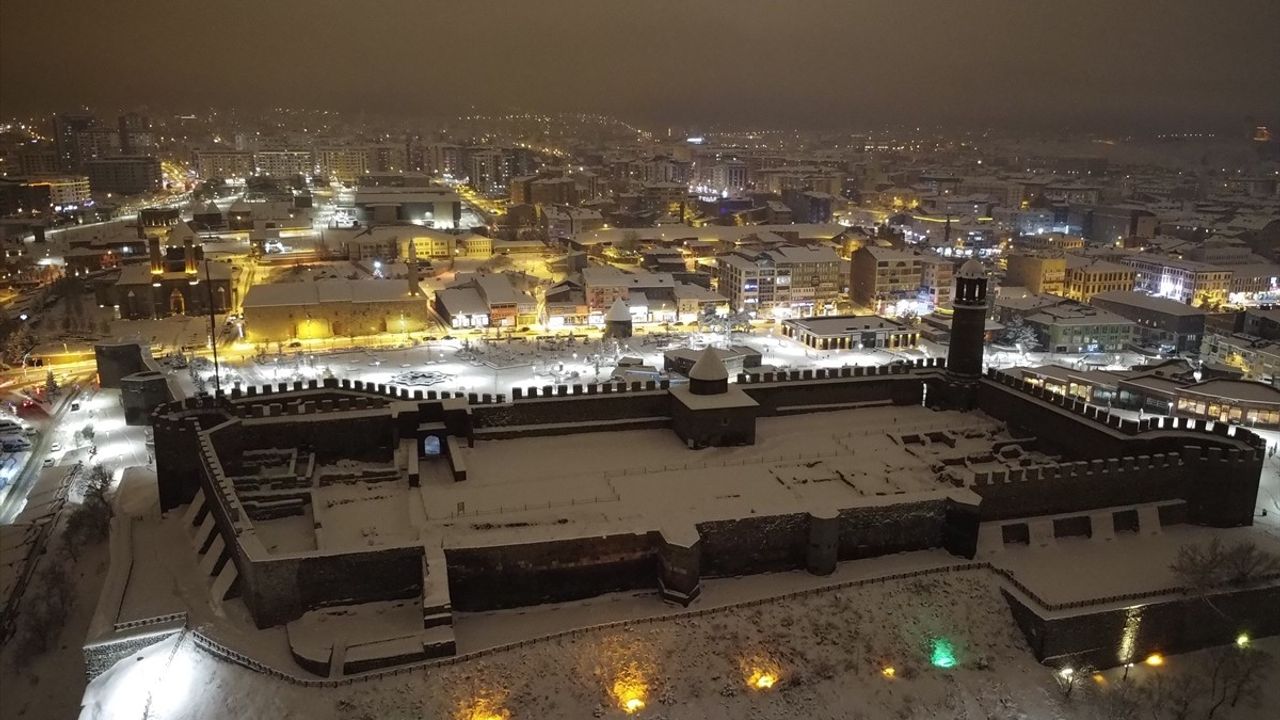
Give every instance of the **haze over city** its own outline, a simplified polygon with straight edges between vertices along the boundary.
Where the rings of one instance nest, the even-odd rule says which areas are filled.
[[[766,720],[1274,720],[1280,709],[1280,7],[1276,2],[825,1],[543,2],[0,2],[0,719],[165,720],[316,718]]]
[[[1280,50],[1274,40],[1280,8],[1267,0],[1166,3],[946,1],[774,2],[587,2],[560,0],[526,3],[383,0],[371,3],[258,2],[180,3],[144,0],[93,13],[76,3],[6,2],[0,36],[0,108],[11,113],[89,106],[162,106],[170,109],[303,107],[353,112],[451,114],[479,111],[600,112],[653,124],[756,125],[833,128],[879,124],[1119,131],[1221,129],[1247,116],[1273,119],[1280,110]],[[56,36],[57,62],[36,63]]]

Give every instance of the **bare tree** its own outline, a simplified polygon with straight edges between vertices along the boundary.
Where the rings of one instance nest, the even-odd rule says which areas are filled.
[[[1162,672],[1153,676],[1139,687],[1136,697],[1150,720],[1212,720],[1229,716],[1230,708],[1255,705],[1261,700],[1261,692],[1273,659],[1268,653],[1247,646],[1229,645],[1212,649],[1188,658],[1182,670]],[[1103,709],[1108,707],[1104,697]]]
[[[1245,587],[1280,572],[1280,558],[1263,551],[1254,542],[1242,541],[1228,545],[1215,538],[1205,545],[1186,545],[1180,548],[1177,556],[1170,568],[1186,588],[1194,593],[1203,593],[1213,588],[1223,586]]]
[[[108,496],[111,479],[111,471],[99,464],[93,466],[84,478],[82,503],[73,510],[68,518],[64,535],[65,549],[73,558],[77,558],[81,550],[88,545],[100,543],[108,537],[113,511]]]
[[[1222,559],[1222,573],[1228,585],[1246,586],[1280,572],[1280,557],[1266,553],[1251,542],[1240,542],[1229,547]]]

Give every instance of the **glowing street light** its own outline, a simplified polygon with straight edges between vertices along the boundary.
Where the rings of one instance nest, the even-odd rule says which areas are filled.
[[[882,669],[881,674],[886,678],[891,679],[895,677],[896,673],[896,669],[892,666],[887,666]]]
[[[1251,637],[1246,633],[1240,633],[1236,638],[1235,643],[1238,648],[1242,649],[1246,648],[1251,644]]]
[[[1144,661],[1148,666],[1157,667],[1164,665],[1164,657],[1159,653],[1152,653]]]

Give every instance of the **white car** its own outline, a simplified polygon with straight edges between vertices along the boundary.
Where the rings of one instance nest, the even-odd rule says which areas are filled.
[[[55,458],[48,456],[43,460],[42,467],[46,468],[54,466],[55,462]]]
[[[50,447],[50,452],[58,452],[62,450],[61,444],[55,441]]]

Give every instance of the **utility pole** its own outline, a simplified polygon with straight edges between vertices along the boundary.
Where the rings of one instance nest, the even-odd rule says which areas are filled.
[[[206,289],[208,301],[212,353],[215,370],[215,395],[221,394],[220,383],[220,370],[217,352],[217,345],[218,339],[216,331],[216,323],[214,311],[213,295],[210,271],[209,266],[209,259],[206,257],[204,261],[206,280]]]

